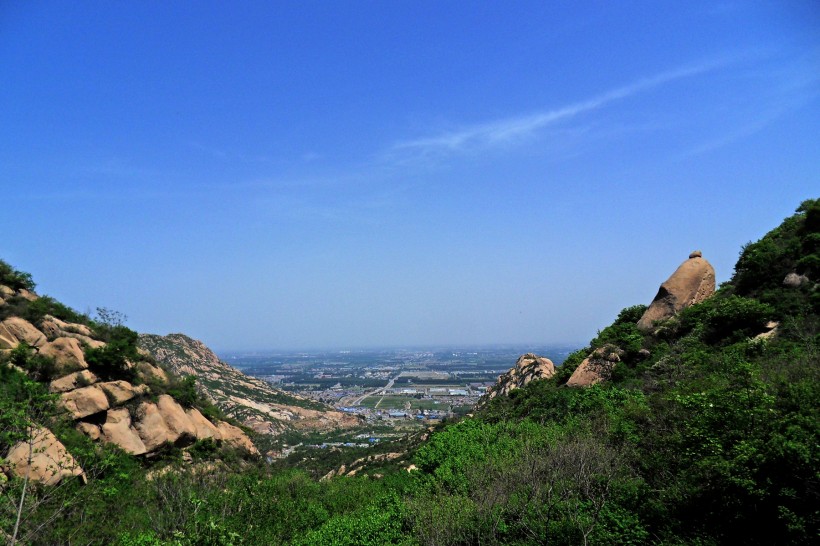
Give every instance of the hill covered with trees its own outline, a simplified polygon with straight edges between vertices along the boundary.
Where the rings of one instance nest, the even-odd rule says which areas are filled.
[[[473,416],[441,426],[411,450],[412,466],[386,466],[320,482],[298,469],[284,469],[223,458],[205,470],[167,455],[165,471],[158,473],[154,464],[100,444],[65,444],[75,457],[97,460],[86,485],[66,479],[58,490],[48,485],[28,485],[35,503],[25,504],[28,544],[211,545],[262,544],[669,544],[813,544],[820,528],[820,483],[818,458],[820,418],[820,200],[810,200],[765,237],[742,248],[733,277],[709,297],[645,328],[637,326],[647,306],[627,307],[584,348],[576,352],[552,374],[485,401]],[[17,371],[6,354],[0,402],[38,404],[41,393],[32,390],[33,370]],[[585,387],[569,387],[567,381],[589,356],[615,354],[605,379]],[[0,527],[11,536],[23,482],[12,475],[1,484]],[[1,281],[14,290],[27,289],[30,278],[11,269]],[[0,456],[6,456],[12,439],[1,436]],[[72,435],[68,427],[55,433],[59,438]]]

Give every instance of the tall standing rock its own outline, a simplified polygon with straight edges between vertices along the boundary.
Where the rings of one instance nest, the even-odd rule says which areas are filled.
[[[650,332],[657,321],[662,321],[672,317],[685,308],[705,300],[715,292],[715,272],[711,264],[703,258],[700,251],[691,252],[689,259],[682,263],[672,275],[661,285],[659,290],[649,307],[637,323],[637,327],[644,332]]]

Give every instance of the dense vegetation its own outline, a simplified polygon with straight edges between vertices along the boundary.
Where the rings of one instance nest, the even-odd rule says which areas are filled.
[[[713,297],[680,313],[652,334],[642,334],[635,325],[645,307],[628,307],[585,348],[572,355],[552,379],[535,381],[505,397],[496,397],[473,417],[441,427],[411,453],[416,470],[384,467],[354,477],[318,482],[301,470],[283,470],[229,458],[224,462],[195,464],[146,479],[151,468],[113,450],[67,435],[71,450],[86,454],[89,467],[98,471],[88,485],[69,484],[59,496],[42,487],[32,496],[47,500],[29,510],[33,543],[116,543],[124,545],[346,544],[815,544],[820,528],[820,442],[820,289],[820,200],[812,200],[758,242],[744,246],[733,277]],[[594,349],[609,345],[624,351],[610,381],[583,390],[563,386],[579,362]],[[2,385],[19,385],[0,389],[2,427],[10,410],[26,412],[35,398],[27,377],[0,367]],[[807,280],[785,285],[784,278],[793,272]],[[1,487],[8,498],[20,485],[13,481]],[[777,321],[776,335],[767,339],[756,337],[769,329]],[[8,530],[8,504],[4,504],[0,524]],[[204,461],[211,446],[205,445],[193,453]]]

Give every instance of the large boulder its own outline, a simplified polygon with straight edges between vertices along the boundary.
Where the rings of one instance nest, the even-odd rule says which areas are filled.
[[[105,422],[102,426],[102,437],[105,441],[113,443],[122,449],[134,455],[141,455],[146,453],[147,449],[140,436],[136,428],[132,426],[131,417],[127,408],[110,409],[107,413]]]
[[[20,442],[11,448],[6,458],[6,465],[16,475],[24,478],[27,474],[30,480],[47,485],[55,485],[65,478],[78,476],[85,480],[85,475],[82,469],[72,456],[68,453],[64,445],[48,429],[41,427],[33,428],[31,441]]]
[[[144,395],[148,393],[148,387],[144,385],[135,386],[128,382],[123,380],[118,380],[99,384],[99,386],[106,394],[111,402],[116,405],[120,405],[139,395]]]
[[[612,371],[616,364],[621,361],[622,350],[612,345],[607,345],[592,352],[576,369],[566,383],[567,387],[587,387],[611,379]]]
[[[211,438],[217,440],[221,438],[218,428],[202,415],[200,411],[195,408],[186,410],[186,415],[194,427],[197,439],[200,440]]]
[[[104,391],[96,385],[93,385],[62,393],[60,402],[67,411],[72,415],[73,419],[80,419],[109,409],[109,401]]]
[[[156,404],[149,402],[143,402],[138,406],[135,417],[137,421],[135,427],[148,452],[154,451],[167,442],[173,442],[177,439],[169,430]]]
[[[75,372],[51,381],[49,387],[49,391],[53,393],[61,393],[77,389],[78,388],[91,385],[98,381],[98,377],[88,370],[80,370],[82,371]]]
[[[47,342],[45,335],[32,324],[21,317],[12,316],[0,322],[0,348],[5,349],[13,349],[21,342],[25,342],[30,346],[39,348]]]
[[[88,368],[88,364],[85,360],[83,350],[78,340],[70,337],[59,337],[51,341],[45,343],[40,349],[40,354],[54,359],[55,363],[60,370],[69,371]]]
[[[140,361],[136,363],[136,371],[138,376],[142,381],[149,382],[156,382],[162,384],[167,384],[169,380],[168,374],[161,368],[144,361]]]
[[[245,433],[241,429],[221,420],[217,426],[222,441],[233,447],[243,450],[254,455],[259,455],[259,452]]]
[[[180,404],[170,396],[165,394],[159,397],[157,404],[160,413],[170,433],[175,436],[174,441],[178,443],[189,444],[196,440],[196,434],[197,430]]]
[[[49,339],[64,337],[73,338],[77,340],[82,344],[86,344],[93,348],[98,348],[104,346],[104,342],[94,339],[93,334],[90,328],[82,324],[70,323],[61,320],[46,314],[41,323],[41,329]]]
[[[647,332],[651,331],[657,322],[669,319],[687,307],[702,302],[715,292],[715,274],[714,269],[708,261],[704,259],[699,250],[690,254],[690,258],[681,264],[673,274],[661,285],[659,290],[649,307],[637,323],[638,328],[642,331]]]

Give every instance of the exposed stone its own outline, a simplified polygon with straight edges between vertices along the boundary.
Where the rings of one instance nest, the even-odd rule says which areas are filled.
[[[210,438],[217,440],[221,439],[221,436],[217,427],[201,414],[201,412],[195,408],[186,410],[186,414],[195,429],[195,433],[198,440]]]
[[[162,417],[169,431],[175,437],[172,441],[185,444],[194,442],[196,438],[196,428],[186,414],[181,405],[174,400],[171,396],[164,394],[159,397],[157,406]]]
[[[122,404],[138,395],[146,394],[148,390],[146,386],[142,385],[136,387],[124,380],[120,380],[98,384],[108,396],[111,401],[116,405]]]
[[[141,361],[136,364],[137,373],[141,380],[148,382],[153,380],[163,384],[168,384],[168,376],[166,372],[159,367],[143,361]]]
[[[620,361],[623,354],[622,350],[612,345],[607,345],[592,352],[575,370],[566,384],[569,387],[585,387],[593,385],[611,378],[613,368]]]
[[[85,475],[82,469],[72,456],[68,453],[65,447],[53,434],[49,429],[38,427],[32,431],[32,442],[20,442],[11,448],[6,458],[6,463],[11,471],[19,477],[24,477],[28,474],[30,480],[47,485],[56,485],[65,478],[79,475],[85,482]]]
[[[255,455],[259,455],[259,452],[244,432],[240,429],[226,422],[220,421],[217,427],[222,440],[229,445],[236,448],[242,449],[251,454]]]
[[[77,430],[88,436],[93,440],[98,440],[102,437],[102,433],[99,426],[92,423],[84,422],[81,421],[77,423]]]
[[[715,290],[715,271],[709,262],[698,255],[699,251],[692,252],[693,256],[681,264],[673,274],[661,285],[659,290],[649,307],[637,323],[638,328],[645,332],[652,331],[656,322],[669,319],[685,308],[703,301],[712,295]]]
[[[137,421],[135,427],[138,432],[140,438],[143,442],[147,451],[154,451],[166,442],[174,442],[177,438],[171,434],[156,404],[149,402],[142,402],[138,408],[136,414]]]
[[[165,336],[141,334],[139,341],[141,348],[147,350],[162,367],[182,377],[195,374],[199,379],[197,386],[198,392],[228,415],[242,421],[243,425],[261,434],[277,435],[288,429],[296,429],[302,431],[329,431],[359,426],[361,422],[358,416],[337,411],[330,408],[308,409],[304,406],[315,404],[293,393],[284,393],[263,380],[246,375],[222,361],[203,343],[182,334],[172,334]],[[149,363],[137,365],[145,381],[151,384]],[[275,402],[286,397],[293,401]]]
[[[103,391],[96,385],[92,385],[61,394],[61,403],[72,415],[75,420],[107,410],[109,407],[108,399]]]
[[[47,314],[41,322],[41,329],[49,339],[64,337],[73,338],[77,340],[82,344],[86,344],[93,348],[105,347],[105,343],[92,337],[93,333],[87,326],[80,324],[68,323]]]
[[[126,407],[108,410],[106,417],[106,421],[102,426],[103,436],[106,441],[113,443],[122,449],[134,455],[140,455],[146,453],[147,449],[138,432],[132,425],[130,413]]]
[[[40,354],[53,358],[59,369],[66,371],[89,368],[84,356],[84,353],[78,340],[70,337],[59,337],[51,341],[45,343],[40,349]]]
[[[47,342],[45,335],[29,322],[19,317],[14,316],[6,319],[0,322],[0,337],[2,340],[0,343],[7,346],[0,345],[1,348],[15,348],[20,342],[24,342],[33,347],[40,347]]]
[[[638,355],[641,360],[645,360],[651,356],[651,352],[647,349],[643,348],[638,351]]]
[[[790,272],[792,273],[787,274],[783,281],[783,286],[790,288],[798,288],[803,285],[809,283],[810,281],[808,277],[804,275],[800,275],[794,272]]]
[[[689,259],[696,258],[701,258],[702,256],[702,251],[698,250],[695,250],[689,254]]]
[[[768,341],[775,337],[778,334],[779,322],[774,321],[770,321],[765,325],[766,331],[759,334],[754,337],[755,340],[759,340]]]
[[[92,385],[98,381],[98,377],[88,370],[82,370],[51,381],[49,388],[50,392],[55,393],[60,393],[70,391],[80,387]]]
[[[513,390],[524,386],[535,379],[545,379],[551,377],[555,374],[555,367],[551,360],[531,353],[527,353],[519,357],[514,367],[504,374],[500,375],[495,386],[492,387],[484,398],[484,402],[499,395],[507,395]]]
[[[82,324],[67,322],[50,315],[46,315],[43,319],[43,327],[53,331],[55,330],[61,333],[72,333],[90,337],[94,336],[92,330],[87,326]]]
[[[17,290],[17,295],[29,301],[34,301],[40,298],[35,293],[26,289],[21,289]]]
[[[0,285],[0,299],[5,300],[9,298],[14,295],[14,290],[9,287],[5,285]]]

